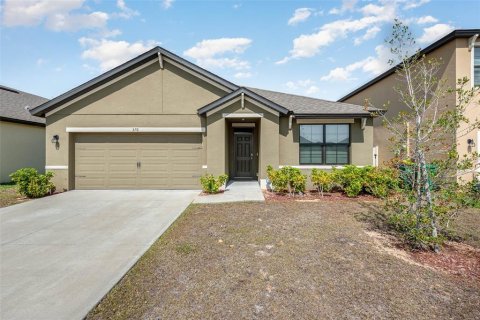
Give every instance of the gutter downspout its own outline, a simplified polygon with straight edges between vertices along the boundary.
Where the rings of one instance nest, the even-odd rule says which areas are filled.
[[[289,117],[289,131],[293,130],[292,129],[292,125],[294,116],[292,113]]]
[[[470,39],[469,37],[468,46],[468,51],[471,52],[471,51],[474,46],[477,39],[479,35],[480,34],[477,34],[473,35]]]

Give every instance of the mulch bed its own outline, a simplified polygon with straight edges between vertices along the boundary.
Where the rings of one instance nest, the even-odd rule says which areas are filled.
[[[437,253],[425,251],[420,251],[412,252],[411,255],[414,260],[437,269],[458,277],[468,279],[474,279],[480,283],[480,250],[466,244],[451,242],[447,242],[442,248],[441,252]]]
[[[379,199],[372,196],[368,194],[361,194],[356,197],[347,197],[344,193],[338,192],[324,193],[323,196],[316,190],[309,190],[301,195],[297,194],[294,196],[284,193],[269,191],[263,191],[265,199],[268,201],[278,201],[282,202],[297,201],[301,202],[303,201],[307,202],[311,201],[314,202],[327,201],[352,200],[359,201],[357,200],[366,201],[379,201]]]

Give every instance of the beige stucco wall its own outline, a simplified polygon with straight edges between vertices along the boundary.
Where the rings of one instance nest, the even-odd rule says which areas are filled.
[[[33,167],[43,174],[45,166],[45,127],[10,122],[0,121],[0,183],[9,182],[10,178],[9,175],[20,168]]]
[[[361,119],[355,119],[354,123],[350,124],[351,132],[350,160],[350,164],[362,166],[367,165],[372,165],[373,161],[372,157],[373,137],[373,121],[370,117],[366,123],[365,129],[361,129]],[[288,129],[288,117],[282,117],[280,124],[280,165],[299,166],[299,126],[294,119],[292,126],[292,130]],[[314,123],[323,124],[322,119],[317,119]]]
[[[279,166],[279,116],[264,109],[250,102],[245,101],[243,110],[239,101],[218,110],[207,117],[207,154],[208,172],[217,175],[229,172],[229,162],[227,156],[228,152],[228,138],[227,121],[222,115],[226,113],[238,113],[247,114],[251,113],[252,117],[239,118],[229,120],[232,122],[247,122],[258,121],[259,126],[256,128],[259,132],[258,147],[258,175],[259,179],[266,179],[266,165]],[[256,118],[256,114],[264,114],[260,119]]]
[[[399,85],[398,77],[396,74],[392,74],[351,97],[343,102],[361,105],[365,105],[366,98],[375,107],[382,109],[388,108],[385,117],[390,120],[393,118],[401,111],[407,110],[400,102],[399,95],[395,92],[394,87]],[[447,81],[449,87],[455,87],[457,76],[455,67],[457,62],[456,51],[457,42],[451,41],[430,53],[427,57],[434,57],[443,61],[442,65],[439,71],[439,76]],[[384,118],[379,117],[374,119],[373,124],[374,128],[373,133],[373,146],[378,146],[378,162],[380,166],[393,157],[391,150],[391,144],[389,140],[390,132],[384,125]],[[454,105],[456,96],[452,95],[441,101],[441,105]]]
[[[69,169],[52,169],[55,174],[54,182],[59,190],[67,190],[73,188],[74,169],[74,155],[73,134],[66,132],[66,127],[205,127],[205,119],[197,115],[197,109],[217,99],[226,93],[220,89],[176,67],[166,63],[164,69],[160,69],[159,63],[153,63],[126,77],[116,81],[102,89],[75,101],[51,115],[47,115],[47,122],[46,135],[48,141],[54,135],[59,135],[59,145],[46,142],[46,166],[65,166]],[[202,156],[206,160],[206,147]],[[206,136],[202,144],[206,146]]]
[[[473,153],[480,152],[478,136],[479,129],[471,129],[472,124],[480,120],[480,93],[478,90],[474,97],[466,107],[465,110],[465,117],[469,119],[469,123],[462,123],[457,135],[457,146],[459,154],[462,158],[463,155],[472,156]],[[472,57],[473,51],[468,51],[468,39],[456,39],[456,79],[467,77],[471,80],[470,81],[465,89],[470,89],[472,86]],[[466,172],[460,172],[459,179],[466,181],[472,180],[475,176],[476,172],[470,170]],[[467,142],[468,138],[474,140],[474,146],[469,147]],[[478,41],[476,45],[480,45]]]

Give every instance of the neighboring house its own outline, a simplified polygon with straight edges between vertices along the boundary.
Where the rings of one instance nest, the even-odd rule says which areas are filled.
[[[480,86],[480,37],[479,39],[480,29],[455,30],[427,47],[421,51],[427,57],[435,57],[443,61],[439,76],[443,79],[450,88],[456,88],[456,80],[467,76],[470,80],[468,89],[474,86]],[[344,102],[364,105],[366,98],[373,105],[381,108],[387,101],[391,104],[384,116],[390,119],[396,116],[400,111],[405,109],[401,104],[398,96],[393,87],[398,85],[398,79],[395,73],[396,65],[340,99],[339,102]],[[388,139],[389,134],[388,129],[383,126],[383,118],[374,118],[374,143],[373,152],[376,165],[381,165],[393,157]],[[480,151],[480,131],[474,130],[467,135],[457,136],[458,150],[461,155]],[[480,95],[478,91],[473,100],[467,107],[465,116],[474,121],[480,118]],[[456,93],[452,93],[440,102],[453,107],[456,103]],[[474,174],[471,172],[458,174],[465,180],[471,180]]]
[[[256,179],[265,184],[267,164],[277,168],[286,164],[308,170],[313,167],[328,168],[343,164],[367,165],[372,164],[373,114],[359,105],[335,102],[276,92],[238,86],[207,71],[160,47],[156,47],[116,68],[31,110],[33,115],[46,117],[47,133],[46,151],[47,169],[55,172],[57,189],[184,189],[199,188],[199,177],[207,172],[216,175],[227,173],[232,179]]]
[[[0,86],[0,183],[10,182],[9,175],[20,168],[28,167],[32,167],[44,173],[45,161],[45,119],[41,117],[32,116],[27,108],[33,108],[49,100],[48,99],[14,89],[3,86]]]

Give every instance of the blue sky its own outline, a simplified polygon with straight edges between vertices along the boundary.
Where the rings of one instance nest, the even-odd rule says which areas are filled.
[[[46,97],[52,98],[138,55],[154,46],[159,45],[237,84],[335,100],[388,68],[389,50],[383,44],[391,29],[393,19],[397,17],[406,22],[417,37],[419,46],[424,47],[454,29],[480,28],[480,1],[401,0],[360,1],[197,1],[165,0],[149,1],[127,0],[1,0],[0,65],[0,83],[12,87]]]

